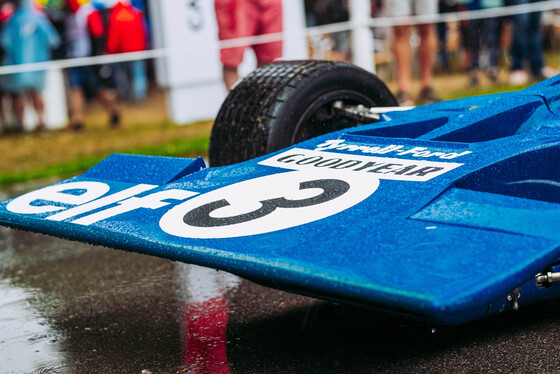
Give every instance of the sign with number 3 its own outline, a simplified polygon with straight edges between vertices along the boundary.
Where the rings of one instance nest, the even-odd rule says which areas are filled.
[[[169,210],[160,220],[162,230],[174,236],[189,238],[227,238],[254,235],[276,231],[304,224],[328,217],[352,207],[370,196],[378,188],[379,180],[374,178],[368,178],[365,182],[363,177],[358,176],[323,173],[307,173],[295,171],[260,177],[224,187],[195,197]]]

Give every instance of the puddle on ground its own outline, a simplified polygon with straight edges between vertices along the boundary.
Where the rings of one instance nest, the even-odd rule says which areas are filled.
[[[2,358],[2,372],[8,373],[37,372],[55,372],[63,368],[65,360],[58,346],[56,332],[52,331],[41,317],[32,312],[33,308],[29,305],[29,301],[33,296],[29,291],[10,285],[8,281],[0,281],[0,354]]]

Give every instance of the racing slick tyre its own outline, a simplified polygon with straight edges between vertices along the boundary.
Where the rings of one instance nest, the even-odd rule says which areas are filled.
[[[383,82],[374,75],[358,67],[344,62],[322,61],[287,61],[273,63],[259,68],[238,83],[231,91],[222,105],[212,129],[209,147],[209,162],[211,166],[222,166],[243,161],[275,151],[316,136],[361,124],[358,120],[341,115],[333,107],[343,105],[363,105],[367,107],[398,106],[397,101]]]

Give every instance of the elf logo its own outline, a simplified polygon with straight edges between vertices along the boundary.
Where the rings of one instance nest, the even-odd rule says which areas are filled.
[[[178,189],[161,190],[141,197],[135,196],[154,189],[159,186],[146,184],[139,184],[118,192],[108,195],[110,187],[107,183],[88,181],[81,181],[54,185],[28,193],[10,201],[6,207],[8,211],[21,214],[44,215],[54,212],[44,218],[53,221],[67,221],[86,226],[125,213],[140,209],[158,209],[169,205],[173,201],[181,201],[198,194],[194,192]]]
[[[310,223],[336,214],[348,209],[364,200],[376,191],[379,185],[379,178],[364,178],[357,174],[343,176],[325,172],[317,173],[296,171],[269,175],[240,182],[202,194],[180,189],[154,190],[159,186],[140,184],[109,195],[110,185],[100,182],[82,181],[59,184],[28,193],[9,202],[6,208],[10,212],[29,215],[38,215],[49,221],[63,221],[86,226],[109,220],[127,213],[135,212],[126,218],[139,227],[153,223],[143,221],[142,209],[162,209],[159,227],[165,232],[176,237],[203,239],[241,237],[276,231]]]

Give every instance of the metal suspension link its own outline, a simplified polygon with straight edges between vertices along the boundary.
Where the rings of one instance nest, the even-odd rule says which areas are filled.
[[[560,282],[560,272],[555,272],[547,271],[549,272],[544,272],[538,273],[535,277],[535,279],[537,287],[549,287],[553,284],[551,283]]]

